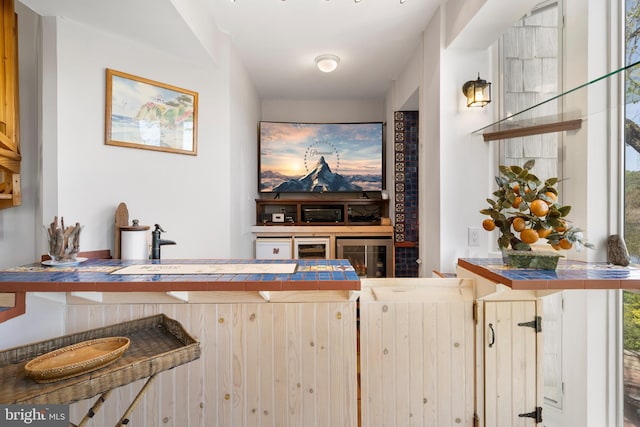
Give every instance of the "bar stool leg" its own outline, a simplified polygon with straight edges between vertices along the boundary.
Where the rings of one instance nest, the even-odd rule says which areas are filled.
[[[101,395],[96,401],[92,407],[87,411],[87,413],[81,421],[76,427],[81,427],[85,426],[88,422],[97,412],[109,396],[113,390],[108,390]]]
[[[143,386],[123,415],[116,426],[116,427],[128,425],[129,421],[128,417],[133,411],[148,388],[155,378],[157,374],[152,374]]]

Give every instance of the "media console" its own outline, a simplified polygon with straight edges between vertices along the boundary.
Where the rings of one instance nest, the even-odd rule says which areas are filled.
[[[380,225],[383,218],[388,218],[389,200],[380,198],[360,198],[356,199],[256,199],[256,225],[346,225],[361,226]]]

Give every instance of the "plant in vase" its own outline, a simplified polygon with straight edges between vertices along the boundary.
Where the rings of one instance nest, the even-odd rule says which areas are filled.
[[[556,250],[566,250],[574,247],[579,251],[582,247],[593,248],[592,244],[584,240],[584,236],[580,228],[571,226],[567,217],[572,207],[558,203],[557,178],[548,178],[544,182],[529,171],[535,166],[535,160],[529,160],[522,166],[499,166],[501,176],[494,177],[499,188],[493,192],[494,199],[488,198],[489,208],[483,209],[479,212],[490,217],[483,221],[483,228],[488,231],[499,230],[498,245],[501,250],[531,251],[531,245],[543,239]]]

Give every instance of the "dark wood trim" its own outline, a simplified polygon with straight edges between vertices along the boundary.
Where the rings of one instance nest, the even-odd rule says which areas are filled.
[[[25,313],[26,309],[26,292],[15,292],[15,298],[14,307],[0,312],[0,323],[21,315]]]
[[[484,132],[483,137],[485,142],[496,140],[513,138],[540,134],[570,130],[575,130],[581,128],[582,119],[575,119],[543,124],[536,124],[528,126],[516,127],[490,132]]]

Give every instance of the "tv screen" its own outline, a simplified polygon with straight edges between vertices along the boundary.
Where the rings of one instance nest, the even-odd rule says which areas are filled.
[[[263,193],[308,192],[353,192],[380,191],[384,188],[383,127],[382,122],[362,123],[296,123],[270,122],[262,121],[259,127],[259,191]]]

